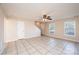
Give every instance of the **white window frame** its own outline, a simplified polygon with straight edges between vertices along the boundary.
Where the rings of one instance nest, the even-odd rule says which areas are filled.
[[[64,35],[70,37],[75,37],[76,35],[76,21],[74,20],[68,20],[64,22]],[[70,22],[73,22],[74,24],[74,35],[70,35],[66,34],[65,29],[65,24]]]

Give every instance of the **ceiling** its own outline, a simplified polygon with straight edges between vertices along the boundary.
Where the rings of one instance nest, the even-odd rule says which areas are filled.
[[[77,3],[4,3],[0,4],[0,5],[2,8],[6,16],[7,17],[14,18],[23,19],[32,20],[41,19],[42,15],[46,14],[50,16],[53,16],[51,17],[55,19],[58,18],[56,19],[60,18],[74,16],[79,15],[79,4]]]

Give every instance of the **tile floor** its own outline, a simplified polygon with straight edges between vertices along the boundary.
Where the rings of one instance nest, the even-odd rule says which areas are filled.
[[[53,38],[48,38],[50,37],[41,36],[43,37],[39,37],[27,39],[22,39],[12,42],[7,43],[6,46],[5,51],[4,49],[3,55],[78,55],[79,53],[79,43],[72,42],[64,40],[57,39]]]

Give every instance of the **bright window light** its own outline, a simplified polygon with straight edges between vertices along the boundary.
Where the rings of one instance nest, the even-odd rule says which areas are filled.
[[[70,20],[72,21],[65,21],[64,24],[64,35],[69,36],[75,36],[76,30],[76,24],[74,20]]]
[[[50,23],[49,26],[49,34],[54,34],[55,32],[55,28],[56,30],[55,25],[55,23]]]

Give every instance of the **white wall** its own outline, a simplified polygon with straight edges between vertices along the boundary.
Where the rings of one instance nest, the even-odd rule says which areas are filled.
[[[40,30],[35,26],[34,21],[23,20],[11,19],[8,18],[7,20],[5,17],[5,32],[6,36],[5,34],[6,39],[5,37],[5,42],[9,42],[14,41],[18,39],[26,38],[30,38],[40,36]],[[18,27],[17,29],[17,25],[18,23]]]
[[[0,54],[1,54],[4,48],[4,16],[0,8]]]
[[[8,19],[7,21],[6,17],[4,23],[5,21],[5,42],[8,42],[17,40],[16,31],[16,20],[11,19],[13,20]]]

